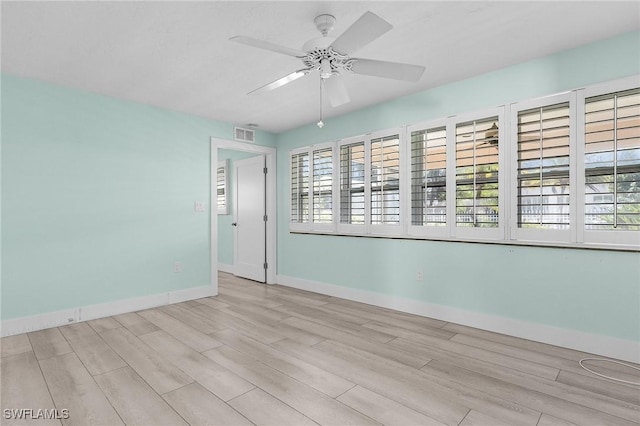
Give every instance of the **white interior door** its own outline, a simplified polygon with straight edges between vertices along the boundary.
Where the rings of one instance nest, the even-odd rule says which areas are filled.
[[[234,222],[234,274],[238,276],[261,282],[266,282],[265,257],[266,236],[265,217],[265,157],[261,155],[247,159],[236,161],[234,167],[235,195]]]

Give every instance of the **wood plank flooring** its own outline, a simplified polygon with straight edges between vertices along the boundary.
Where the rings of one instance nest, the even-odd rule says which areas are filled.
[[[589,354],[290,288],[263,285],[220,272],[218,296],[3,338],[0,343],[2,425],[32,424],[247,425],[444,425],[477,426],[523,425],[540,426],[567,425],[640,425],[640,387],[609,381],[586,372],[577,363]],[[8,419],[4,410],[30,409],[33,417],[41,410],[68,410],[68,418]],[[620,365],[592,364],[602,373],[626,380],[640,381],[640,372]]]

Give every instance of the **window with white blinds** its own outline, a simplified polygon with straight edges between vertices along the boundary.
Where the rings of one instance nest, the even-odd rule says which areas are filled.
[[[290,152],[291,182],[290,229],[294,231],[473,241],[640,250],[640,91],[636,76],[475,112],[422,122],[406,126],[295,149]]]
[[[394,135],[386,137],[373,139],[371,141],[370,181],[371,195],[371,224],[400,224],[400,191],[399,178],[400,174],[399,169],[400,165],[399,156],[399,135]]]
[[[455,141],[456,153],[456,226],[463,227],[497,228],[499,224],[499,159],[498,116],[489,118],[462,123],[456,125],[456,137]]]
[[[640,230],[640,88],[588,98],[585,101],[585,153],[584,157],[585,175],[585,230],[605,230],[636,231]]]
[[[291,190],[290,219],[291,223],[309,223],[309,217],[309,156],[308,152],[291,154],[291,176],[290,174]]]
[[[447,213],[446,194],[446,154],[446,126],[416,131],[411,132],[411,224],[418,226],[446,226]]]
[[[519,112],[517,118],[517,227],[522,228],[553,229],[568,229],[570,225],[570,119],[569,102],[531,109]]]
[[[313,223],[333,223],[333,196],[332,192],[333,188],[333,150],[331,147],[313,151]]]
[[[347,224],[365,224],[365,143],[362,141],[340,146],[340,223]]]
[[[227,181],[228,165],[227,161],[222,161],[218,163],[216,174],[216,192],[217,214],[228,214],[227,189],[228,184]]]

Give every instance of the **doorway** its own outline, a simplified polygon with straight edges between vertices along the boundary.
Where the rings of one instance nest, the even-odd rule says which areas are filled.
[[[264,231],[266,266],[266,273],[263,265],[261,279],[257,280],[269,284],[276,284],[276,266],[277,262],[276,243],[276,149],[254,144],[215,138],[211,138],[211,193],[210,197],[212,201],[217,199],[216,174],[218,161],[224,159],[219,156],[219,150],[230,150],[248,153],[250,157],[260,156],[266,167],[267,172],[264,176],[265,180],[264,186],[266,202],[266,221],[262,222]],[[224,225],[223,232],[228,233],[227,229],[231,229],[232,220],[236,220],[231,215],[219,217],[213,208],[210,216],[211,266],[211,284],[216,295],[218,291],[217,278],[219,264],[224,267],[219,269],[236,274],[235,267],[237,256],[233,255],[232,265],[226,264],[226,262],[220,263],[218,250],[219,224]],[[231,166],[228,171],[229,175],[233,177],[235,167]],[[232,178],[230,187],[232,193],[235,183]],[[223,269],[230,266],[230,270]],[[239,219],[236,223],[240,224]],[[232,194],[232,198],[236,196]]]

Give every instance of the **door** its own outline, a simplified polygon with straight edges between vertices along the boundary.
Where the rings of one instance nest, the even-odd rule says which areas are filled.
[[[261,282],[266,282],[266,223],[265,172],[265,157],[261,155],[247,159],[236,161],[234,168],[235,181],[234,236],[234,274],[238,276]]]

